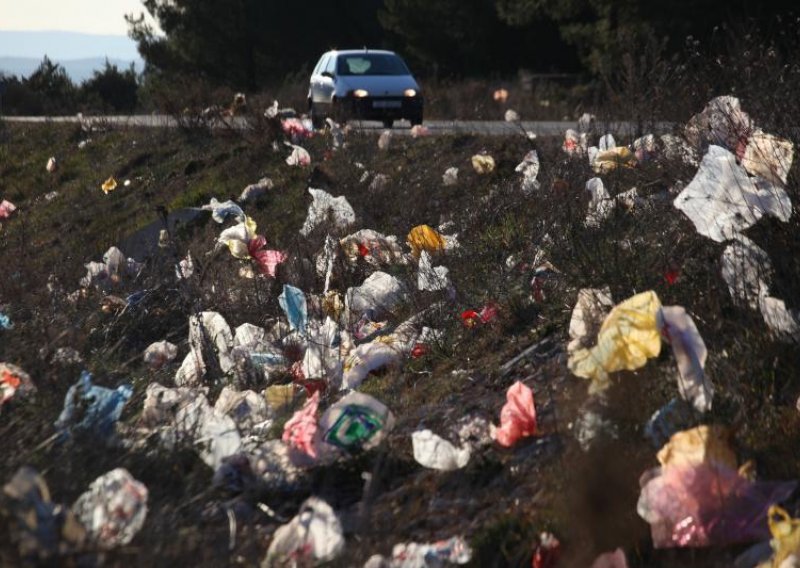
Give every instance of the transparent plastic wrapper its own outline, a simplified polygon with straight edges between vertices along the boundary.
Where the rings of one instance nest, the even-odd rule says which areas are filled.
[[[385,151],[389,149],[393,136],[392,130],[384,130],[380,135],[377,143],[379,150]]]
[[[381,271],[376,271],[366,278],[360,286],[348,288],[345,298],[345,303],[349,311],[354,314],[360,314],[368,310],[373,310],[378,314],[390,313],[397,305],[405,300],[406,294],[404,286],[396,277]]]
[[[458,182],[458,177],[459,169],[456,167],[450,167],[444,172],[442,179],[443,185],[448,186],[455,186]]]
[[[718,242],[734,238],[755,223],[764,215],[771,215],[784,222],[788,222],[792,209],[791,200],[784,189],[760,178],[750,178],[744,168],[736,162],[736,156],[723,147],[711,145],[703,159],[695,176],[674,201],[674,206],[681,211],[693,222],[698,233]]]
[[[677,363],[679,372],[678,377],[679,392],[682,398],[690,402],[698,412],[705,412],[710,410],[715,389],[710,379],[706,376],[704,368],[707,356],[707,350],[704,342],[694,322],[683,307],[677,306],[664,306],[661,312],[663,321],[662,332],[668,339]]]
[[[590,193],[590,199],[587,213],[585,221],[586,226],[593,227],[598,226],[611,215],[615,206],[615,202],[605,188],[601,178],[595,177],[587,181],[586,186],[586,191]]]
[[[26,396],[36,391],[36,387],[28,374],[21,368],[12,364],[0,362],[0,408],[7,402],[16,396]]]
[[[302,333],[306,332],[308,325],[307,305],[305,295],[302,290],[290,285],[284,284],[282,292],[279,297],[279,305],[286,315],[288,321],[291,329]]]
[[[436,230],[427,225],[418,225],[411,229],[408,235],[406,241],[411,250],[414,257],[418,258],[423,250],[432,255],[439,253],[445,250],[446,244],[446,239]]]
[[[793,142],[758,130],[749,137],[741,162],[746,171],[752,175],[760,177],[773,184],[785,185],[793,162]]]
[[[447,289],[450,285],[450,281],[448,276],[449,272],[448,268],[441,266],[433,267],[430,256],[426,251],[423,250],[419,258],[417,284],[418,290],[425,291],[435,291]]]
[[[0,219],[8,219],[13,212],[17,210],[17,206],[5,199],[2,201],[0,201]]]
[[[767,513],[770,506],[788,498],[796,488],[798,482],[753,482],[739,475],[736,470],[716,462],[705,462],[698,465],[677,465],[649,470],[640,479],[641,491],[637,507],[638,514],[650,524],[654,548],[724,546],[768,539]]]
[[[448,564],[466,565],[472,558],[472,551],[464,537],[452,537],[452,538],[432,543],[417,543],[413,542],[396,544],[393,548],[391,560],[388,565],[392,568],[439,568]]]
[[[587,288],[579,290],[577,300],[572,313],[569,325],[569,333],[570,341],[566,349],[571,352],[582,347],[588,347],[587,342],[596,336],[606,315],[614,306],[609,286],[600,289],[594,288]]]
[[[86,530],[69,508],[53,503],[45,480],[37,471],[30,467],[25,466],[18,469],[12,479],[3,486],[3,500],[0,505],[8,519],[8,534],[12,543],[16,544],[20,556],[27,560],[52,560],[58,555],[81,549],[86,540]]]
[[[471,449],[468,445],[457,449],[453,444],[437,435],[428,429],[412,432],[412,443],[414,459],[421,465],[427,468],[445,471],[449,471],[465,467],[469,461],[471,453]]]
[[[337,385],[341,378],[343,362],[339,348],[340,340],[338,327],[335,321],[328,317],[322,325],[311,326],[308,343],[302,362],[303,374],[308,379],[322,378]]]
[[[507,400],[500,413],[500,428],[492,428],[491,433],[492,438],[501,446],[510,447],[524,437],[537,435],[537,420],[532,389],[517,380],[508,390],[506,396]]]
[[[240,222],[245,222],[245,215],[241,207],[231,200],[220,202],[215,198],[212,197],[209,203],[200,208],[207,211],[211,211],[213,220],[218,223],[224,223],[227,217],[232,217]]]
[[[685,130],[686,139],[694,146],[700,148],[710,144],[724,147],[742,157],[749,137],[754,127],[752,120],[741,108],[739,99],[731,96],[722,96],[711,99],[701,113],[694,115],[687,123]]]
[[[341,239],[339,243],[348,262],[355,263],[360,258],[375,266],[382,264],[391,264],[402,262],[403,251],[395,235],[386,235],[370,229],[363,229]]]
[[[539,189],[540,183],[536,180],[540,169],[540,162],[536,150],[532,150],[526,154],[521,163],[516,166],[515,171],[521,173],[523,177],[521,187],[522,191],[527,195]]]
[[[242,434],[250,434],[258,427],[265,427],[270,425],[272,416],[264,396],[252,390],[238,391],[226,385],[221,391],[214,405],[214,409],[217,413],[231,417]]]
[[[150,344],[145,351],[143,356],[145,364],[153,370],[159,369],[175,359],[177,355],[177,346],[167,341],[161,341]]]
[[[303,226],[300,230],[301,236],[307,236],[318,226],[324,224],[330,220],[335,228],[341,230],[346,229],[356,222],[355,212],[352,207],[344,196],[334,197],[330,194],[320,189],[308,188],[313,200],[308,210],[308,214]]]
[[[125,405],[133,393],[132,387],[126,384],[113,389],[92,385],[91,375],[88,371],[83,371],[78,381],[70,387],[65,397],[64,407],[54,426],[64,435],[76,431],[89,432],[100,437],[107,438],[114,434],[116,423],[119,419]]]
[[[471,159],[471,163],[476,173],[480,175],[488,174],[494,171],[496,163],[493,157],[485,154],[476,154]]]
[[[97,478],[77,500],[71,508],[76,517],[86,527],[88,540],[100,548],[107,549],[129,544],[144,524],[147,513],[148,490],[144,485],[133,478],[128,471],[122,468],[117,468]]]
[[[646,365],[647,359],[659,356],[661,345],[660,332],[658,321],[661,304],[655,292],[650,291],[638,294],[615,306],[604,321],[598,334],[597,345],[589,349],[577,349],[570,353],[568,364],[571,371],[577,376],[591,380],[590,393],[605,389],[609,383],[609,373],[624,370],[634,370]]]
[[[257,182],[249,185],[244,188],[239,198],[240,202],[245,203],[252,201],[265,194],[275,186],[271,179],[266,177],[261,179]]]
[[[230,355],[233,344],[233,335],[225,319],[218,312],[207,311],[190,317],[189,322],[189,344],[192,351],[197,354],[202,354],[206,345],[210,346],[214,351],[219,363],[220,368],[223,373],[229,372],[235,365]]]
[[[310,497],[302,504],[298,513],[290,522],[280,527],[275,531],[266,556],[261,565],[264,568],[283,566],[303,566],[331,561],[341,554],[345,545],[342,526],[334,510],[324,501],[316,497]]]
[[[587,151],[587,138],[586,133],[579,133],[572,129],[566,129],[562,150],[570,156],[579,156],[585,154]]]
[[[291,150],[292,148],[290,155],[285,159],[288,166],[302,167],[309,166],[311,162],[311,157],[307,150],[300,146],[296,145],[290,144]]]
[[[393,415],[385,405],[371,396],[357,392],[351,392],[327,409],[319,421],[319,428],[322,442],[331,448],[347,453],[370,449],[380,444],[385,437],[394,427],[395,419]]]

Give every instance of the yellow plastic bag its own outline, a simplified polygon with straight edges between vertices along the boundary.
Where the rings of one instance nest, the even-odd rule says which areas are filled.
[[[116,180],[112,175],[101,185],[101,189],[106,195],[117,188],[117,184]]]
[[[636,165],[636,159],[634,154],[631,150],[624,146],[607,149],[609,150],[600,151],[595,158],[592,165],[593,169],[596,173],[605,173],[613,170],[620,166],[628,167],[632,167]]]
[[[775,553],[771,563],[761,565],[775,568],[779,568],[787,558],[793,555],[800,557],[800,519],[794,519],[783,509],[776,505],[769,507],[768,518],[769,527],[772,535],[771,545]]]
[[[732,435],[729,429],[719,425],[703,425],[692,429],[676,432],[658,453],[657,457],[662,467],[692,467],[704,464],[719,464],[724,465],[733,470],[737,470],[737,458],[730,444]]]
[[[480,175],[491,173],[495,168],[495,161],[492,156],[482,154],[478,154],[471,157],[471,162],[474,169]]]
[[[444,250],[445,244],[444,238],[434,229],[427,225],[420,225],[413,228],[409,233],[407,237],[407,243],[412,250],[412,255],[418,259],[423,250],[430,254],[434,254]]]
[[[589,349],[576,349],[570,356],[568,363],[570,370],[577,376],[591,380],[590,394],[605,389],[609,383],[609,373],[624,370],[633,370],[643,367],[648,359],[659,356],[661,344],[660,331],[658,325],[658,313],[661,308],[660,300],[653,290],[635,295],[616,306],[606,318],[599,331],[597,345]]]

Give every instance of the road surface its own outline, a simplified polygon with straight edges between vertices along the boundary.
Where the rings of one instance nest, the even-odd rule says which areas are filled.
[[[533,133],[538,136],[561,135],[569,128],[577,129],[577,121],[524,121],[517,123],[498,121],[429,120],[424,122],[424,126],[433,134],[519,135],[525,133]],[[81,117],[77,116],[49,117],[1,117],[5,121],[23,123],[76,123],[85,122],[92,125],[101,126],[105,124],[126,127],[175,127],[179,124],[176,119],[167,115],[135,115],[126,116]],[[610,132],[621,135],[635,135],[652,130],[639,130],[638,125],[632,122],[597,123],[596,130],[600,132]],[[248,125],[246,116],[223,119],[215,119],[211,124],[216,128],[244,128]],[[384,130],[381,122],[361,121],[350,121],[351,125],[362,132],[378,132]],[[410,127],[406,121],[397,121],[393,130],[397,134],[410,134]],[[671,130],[672,125],[668,123],[659,123],[655,125],[655,133],[665,133]]]

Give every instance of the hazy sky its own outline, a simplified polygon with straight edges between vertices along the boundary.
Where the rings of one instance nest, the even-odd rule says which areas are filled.
[[[99,34],[126,35],[127,29],[124,14],[145,12],[140,0],[0,0],[0,30],[60,30]]]

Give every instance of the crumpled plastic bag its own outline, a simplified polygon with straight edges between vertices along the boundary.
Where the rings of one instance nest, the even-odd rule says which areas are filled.
[[[536,150],[532,150],[526,154],[521,163],[516,166],[515,171],[521,173],[523,177],[521,187],[524,194],[528,195],[539,189],[540,185],[537,178],[540,168],[540,162]]]
[[[669,442],[663,446],[657,455],[659,463],[664,467],[677,467],[694,466],[702,464],[714,464],[723,465],[734,470],[738,467],[735,453],[731,447],[732,434],[728,428],[717,425],[702,425],[697,427],[675,433],[670,438]]]
[[[214,409],[217,413],[228,416],[233,419],[241,434],[251,434],[256,428],[265,429],[272,424],[271,413],[264,396],[252,390],[238,391],[231,387],[225,386],[220,393],[214,405]]]
[[[449,269],[443,266],[433,267],[430,256],[426,251],[422,251],[419,259],[417,284],[418,290],[425,291],[435,291],[447,289],[450,285],[449,275]]]
[[[650,160],[656,155],[658,148],[656,139],[653,134],[648,134],[634,140],[632,147],[636,161],[639,162],[645,162]]]
[[[737,163],[734,154],[719,146],[711,145],[703,159],[695,176],[674,201],[674,206],[685,214],[694,224],[698,233],[718,242],[734,238],[755,223],[765,214],[772,215],[784,222],[788,222],[792,209],[791,199],[783,188],[760,178],[750,178],[744,168]]]
[[[592,167],[595,173],[607,173],[621,167],[634,167],[636,164],[636,158],[633,152],[625,146],[619,147],[612,147],[605,150],[600,149],[593,157],[592,163]]]
[[[645,365],[647,359],[659,356],[661,344],[658,316],[661,306],[658,296],[652,290],[635,295],[614,307],[603,323],[598,334],[597,345],[590,349],[576,349],[569,355],[568,364],[571,371],[577,376],[591,380],[590,393],[597,392],[606,388],[609,383],[609,373],[624,370],[635,370]]]
[[[429,568],[438,567],[448,564],[466,564],[472,559],[472,551],[465,539],[461,537],[453,537],[449,539],[432,543],[398,543],[393,548],[390,568]]]
[[[239,198],[240,202],[245,203],[254,200],[263,195],[269,190],[273,189],[274,185],[271,179],[266,177],[261,179],[257,182],[249,185],[244,188]]]
[[[36,391],[36,387],[28,374],[21,368],[12,364],[0,362],[0,407],[18,394],[24,396]]]
[[[307,236],[318,226],[329,221],[333,222],[333,227],[340,230],[346,229],[354,223],[356,219],[354,210],[345,197],[341,196],[335,198],[330,194],[320,189],[308,188],[313,200],[309,207],[307,217],[300,231],[301,236]]]
[[[143,264],[136,261],[132,258],[126,258],[124,254],[119,248],[112,246],[104,253],[102,262],[90,262],[84,265],[87,269],[87,275],[80,280],[79,284],[83,287],[87,287],[94,286],[102,288],[109,284],[114,285],[118,284],[123,278],[135,278],[141,269]]]
[[[119,419],[125,405],[133,393],[132,387],[126,384],[113,389],[92,385],[91,374],[87,371],[83,371],[78,381],[69,388],[65,397],[64,407],[54,426],[64,435],[79,431],[87,432],[107,439],[114,433],[116,423]]]
[[[31,467],[25,466],[18,469],[13,478],[3,486],[3,501],[0,505],[9,518],[8,533],[12,542],[16,543],[20,556],[25,559],[51,560],[57,555],[80,549],[86,540],[86,530],[70,509],[53,503],[45,479]]]
[[[233,338],[231,330],[224,318],[218,312],[206,311],[190,317],[189,322],[189,335],[190,355],[193,353],[203,361],[202,355],[206,347],[212,348],[217,358],[221,371],[227,374],[234,366],[234,362],[231,356],[231,350],[233,346]]]
[[[773,272],[772,264],[767,253],[751,240],[743,235],[738,235],[724,250],[721,259],[721,274],[728,287],[731,295],[736,302],[748,305],[753,309],[758,309],[760,298],[768,294]]]
[[[341,378],[343,363],[339,348],[340,340],[338,327],[335,321],[328,317],[322,325],[312,326],[309,332],[308,344],[302,362],[303,373],[306,379],[324,378],[330,383],[337,384]]]
[[[500,419],[500,428],[491,428],[491,436],[500,445],[506,447],[512,447],[520,438],[537,435],[537,420],[533,394],[532,390],[518,380],[507,390],[507,401],[501,410]]]
[[[17,208],[12,202],[5,200],[0,201],[0,219],[6,219],[10,217],[13,212],[17,210]]]
[[[762,297],[759,302],[759,306],[764,320],[768,327],[776,334],[780,337],[785,336],[792,338],[796,338],[800,336],[800,310],[789,310],[784,301],[773,297]]]
[[[304,167],[310,165],[311,161],[311,157],[307,150],[300,146],[291,144],[287,144],[292,148],[290,155],[285,159],[288,166]]]
[[[384,130],[380,135],[378,139],[377,145],[380,150],[385,151],[390,147],[393,136],[393,132],[390,130]]]
[[[174,360],[177,355],[177,346],[166,340],[153,343],[146,348],[143,356],[145,364],[149,366],[153,371],[161,368],[168,363]]]
[[[678,380],[679,392],[682,398],[690,402],[698,412],[705,412],[711,409],[712,401],[715,389],[709,378],[705,374],[704,368],[707,355],[707,350],[704,342],[694,322],[683,307],[677,306],[664,306],[661,312],[663,321],[662,332],[668,339],[672,348],[679,370]]]
[[[785,185],[793,160],[793,142],[758,130],[749,137],[741,164],[751,175],[758,176],[774,184]]]
[[[570,341],[567,347],[568,352],[572,352],[583,347],[588,347],[587,340],[596,336],[606,315],[614,306],[609,287],[605,285],[603,289],[591,288],[579,289],[577,300],[572,312],[568,330]]]
[[[218,223],[224,223],[227,217],[233,217],[240,222],[244,222],[246,217],[241,207],[232,200],[228,200],[224,202],[220,202],[215,198],[212,197],[209,203],[201,207],[202,210],[211,211],[213,220]]]
[[[414,459],[421,465],[427,468],[445,471],[450,471],[465,467],[469,461],[471,454],[471,448],[467,445],[461,448],[456,448],[453,444],[437,435],[428,429],[412,432],[412,443]]]
[[[345,305],[352,314],[360,314],[368,310],[374,310],[376,315],[390,313],[397,305],[405,300],[406,296],[405,286],[395,277],[382,271],[376,271],[366,278],[360,286],[348,288],[345,297]]]
[[[384,367],[399,363],[410,348],[406,342],[398,340],[394,335],[383,335],[368,343],[362,343],[352,350],[344,361],[342,383],[342,390],[358,388],[370,372],[377,370]]]
[[[148,491],[146,486],[134,479],[125,468],[117,468],[99,477],[91,483],[90,488],[78,498],[71,508],[76,517],[86,527],[88,541],[102,549],[108,549],[129,544],[144,524],[147,512]]]
[[[443,175],[442,180],[444,186],[455,186],[458,182],[458,175],[459,169],[456,167],[449,167]]]
[[[423,250],[430,254],[434,255],[445,250],[446,244],[445,238],[436,230],[427,225],[420,225],[411,229],[407,237],[406,241],[412,252],[413,258],[418,258]]]
[[[601,178],[596,177],[588,180],[585,187],[591,196],[585,221],[585,225],[591,227],[596,227],[610,216],[613,211],[615,206],[615,202],[605,188]]]
[[[374,266],[382,264],[390,264],[401,262],[403,257],[403,251],[395,235],[385,235],[370,229],[363,229],[341,239],[339,243],[348,262],[355,263],[360,257]]]
[[[101,184],[101,189],[106,195],[116,189],[118,184],[116,179],[112,176],[105,181]]]
[[[322,499],[310,496],[301,506],[297,515],[288,523],[280,527],[275,531],[266,556],[261,564],[262,568],[270,568],[274,566],[304,566],[331,561],[341,554],[345,545],[342,526],[334,510]]]
[[[564,152],[571,156],[579,156],[585,154],[587,151],[587,134],[584,132],[580,134],[572,129],[567,129],[565,133],[565,138],[562,147]]]
[[[513,123],[518,122],[521,120],[519,113],[512,109],[507,109],[504,114],[504,118],[505,122]]]
[[[5,330],[11,330],[14,326],[9,316],[1,312],[0,313],[0,329]]]
[[[286,315],[288,321],[291,329],[302,333],[306,332],[308,325],[307,305],[305,295],[302,290],[291,285],[285,284],[282,292],[279,296],[279,305]]]
[[[207,369],[201,353],[194,350],[190,349],[181,364],[174,378],[175,383],[178,387],[193,386],[199,385],[206,373]]]
[[[319,421],[319,430],[322,442],[328,446],[347,453],[374,448],[381,443],[384,438],[394,428],[395,419],[392,413],[383,403],[368,395],[357,392],[351,392],[327,409]]]
[[[46,164],[46,170],[48,173],[52,173],[56,172],[58,168],[58,164],[57,159],[53,156],[51,156],[48,160]]]
[[[245,215],[242,221],[235,225],[227,228],[221,232],[217,240],[219,244],[226,246],[234,257],[240,259],[246,259],[250,257],[249,247],[251,242],[256,236],[257,224],[251,217]]]
[[[155,382],[147,386],[142,416],[143,423],[148,426],[157,428],[162,442],[169,449],[180,443],[185,442],[193,445],[199,456],[207,465],[216,470],[225,458],[239,452],[241,445],[241,438],[235,423],[231,417],[222,414],[211,407],[203,391],[199,389],[189,388],[167,388]]]
[[[476,173],[480,175],[488,174],[494,171],[496,165],[493,156],[482,154],[476,154],[471,159],[471,163]]]
[[[318,457],[318,443],[317,435],[318,427],[317,416],[320,399],[319,390],[307,400],[302,409],[296,411],[292,417],[285,423],[282,437],[282,441],[287,444],[291,452],[296,452],[313,460]]]
[[[767,512],[769,507],[788,498],[796,488],[798,482],[753,482],[739,475],[736,470],[716,462],[705,462],[698,465],[677,465],[653,469],[644,473],[640,481],[641,491],[637,507],[638,514],[650,524],[654,548],[724,546],[766,539],[769,534],[767,527]]]
[[[753,123],[749,116],[742,110],[739,99],[731,96],[719,96],[711,100],[701,112],[693,116],[687,123],[685,129],[685,135],[688,141],[694,146],[700,148],[707,144],[721,146],[735,153],[741,158],[745,150],[748,138],[753,129]]]

